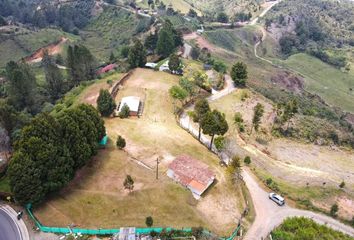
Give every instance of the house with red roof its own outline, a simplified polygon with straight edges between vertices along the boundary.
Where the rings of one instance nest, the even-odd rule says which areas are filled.
[[[113,70],[117,68],[119,66],[116,64],[110,64],[98,70],[97,73],[98,75],[106,73]]]
[[[211,186],[215,179],[215,174],[209,169],[208,165],[193,158],[189,156],[184,155],[178,157],[172,162],[169,164],[168,168],[167,175],[174,180],[190,190],[196,199],[200,199],[201,195]]]

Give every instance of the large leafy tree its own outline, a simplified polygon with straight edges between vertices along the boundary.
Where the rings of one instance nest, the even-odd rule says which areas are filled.
[[[247,66],[245,63],[241,62],[236,62],[232,67],[231,72],[231,76],[236,85],[243,86],[245,86],[248,77]]]
[[[64,186],[73,178],[75,170],[82,166],[96,153],[98,146],[98,142],[105,133],[103,122],[100,118],[98,113],[92,106],[84,105],[79,106],[66,111],[56,118],[47,114],[40,114],[32,120],[30,124],[22,129],[19,139],[16,143],[13,157],[10,163],[9,170],[10,185],[17,201],[23,204],[30,203],[37,204],[44,200],[45,196],[50,193],[59,190]]]
[[[163,57],[167,57],[174,52],[177,47],[183,45],[183,38],[181,32],[179,32],[175,29],[174,28],[172,24],[169,20],[166,20],[163,25],[162,29],[159,31],[157,43],[157,53],[163,56]]]
[[[206,114],[210,111],[210,107],[208,101],[205,99],[200,99],[196,102],[193,117],[193,121],[198,123],[199,125],[199,131],[198,138],[200,141],[201,133],[201,122],[205,114]]]
[[[184,101],[187,97],[188,96],[188,92],[186,90],[179,86],[175,85],[170,88],[169,92],[172,97],[173,98],[179,100],[183,106]]]
[[[60,70],[57,66],[54,59],[50,56],[49,57],[48,51],[45,51],[44,54],[42,61],[42,65],[44,69],[46,82],[47,84],[47,88],[53,102],[59,98],[63,92],[64,88],[64,79],[62,74]]]
[[[24,63],[18,63],[11,61],[6,66],[6,76],[8,80],[8,99],[11,104],[18,110],[22,110],[26,108],[32,111],[35,110],[34,106],[36,102],[36,94],[37,96],[36,87],[36,80],[35,76],[28,65]]]
[[[201,126],[204,134],[207,134],[212,137],[210,142],[209,149],[211,149],[215,135],[218,135],[223,136],[228,130],[228,124],[225,118],[225,115],[216,110],[212,110],[214,111],[210,111],[204,115],[201,122]]]
[[[143,67],[146,63],[146,52],[144,47],[140,40],[136,39],[135,38],[133,47],[129,50],[128,58],[128,62],[130,66],[130,68]]]
[[[103,116],[107,117],[111,115],[116,107],[116,104],[114,100],[108,90],[101,89],[100,92],[99,96],[97,100],[97,106],[98,110],[101,114]]]

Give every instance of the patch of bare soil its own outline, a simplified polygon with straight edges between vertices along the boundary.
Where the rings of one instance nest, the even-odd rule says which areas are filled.
[[[345,120],[349,122],[353,127],[354,125],[354,114],[350,113],[347,113],[345,117]]]
[[[25,58],[25,61],[28,63],[33,63],[40,62],[42,59],[45,51],[48,51],[49,56],[50,55],[54,55],[60,53],[62,50],[62,45],[68,41],[68,38],[62,37],[58,42],[54,43],[51,44],[45,47],[41,48],[36,51],[31,55],[30,56]]]
[[[295,93],[299,93],[303,91],[304,87],[304,79],[301,78],[289,72],[285,71],[286,72],[281,72],[271,77],[271,82],[285,89]]]
[[[199,36],[196,32],[192,32],[194,33],[187,34],[183,36],[184,40],[195,40],[198,44],[200,48],[206,48],[210,51],[214,52],[217,51],[217,47],[213,45],[208,41],[200,35]]]
[[[354,200],[349,198],[345,196],[344,196],[337,199],[337,203],[339,207],[339,213],[340,215],[346,217],[344,218],[351,219],[354,215]]]

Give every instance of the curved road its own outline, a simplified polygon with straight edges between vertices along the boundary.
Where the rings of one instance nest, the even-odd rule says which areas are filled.
[[[21,220],[17,220],[17,213],[10,207],[5,205],[5,206],[0,205],[0,240],[29,240],[29,235],[26,227],[22,219]]]
[[[255,176],[247,169],[244,169],[242,175],[248,189],[251,195],[256,214],[256,218],[251,227],[247,232],[244,239],[247,240],[258,240],[265,237],[269,235],[270,231],[281,224],[285,219],[289,217],[300,216],[307,217],[312,219],[316,222],[320,224],[325,224],[330,227],[334,229],[345,233],[351,236],[354,236],[354,229],[330,217],[320,214],[309,211],[297,209],[286,205],[280,207],[275,203],[268,198],[268,192],[261,188],[258,183]]]

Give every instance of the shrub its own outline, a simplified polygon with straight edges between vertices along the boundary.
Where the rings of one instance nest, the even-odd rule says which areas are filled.
[[[248,156],[247,155],[244,159],[244,163],[248,165],[251,163],[251,158]]]
[[[134,186],[134,181],[130,175],[127,175],[125,180],[123,184],[125,189],[127,189],[131,191],[133,190]]]
[[[339,186],[340,188],[344,188],[345,187],[345,183],[346,182],[342,181]]]
[[[224,149],[225,145],[225,138],[222,136],[218,136],[220,137],[215,138],[214,143],[215,146],[218,151],[220,151]]]
[[[339,209],[338,210],[338,205],[337,204],[333,204],[330,210],[330,214],[332,217],[336,217],[337,215],[337,213]]]
[[[272,178],[267,178],[266,181],[267,186],[270,186],[273,182]]]
[[[146,217],[146,219],[145,224],[146,222],[147,227],[151,227],[153,224],[153,218],[150,216]]]
[[[129,105],[124,104],[124,105],[121,110],[119,114],[119,117],[122,118],[128,118],[130,114],[130,110],[128,106]]]
[[[123,149],[126,145],[126,142],[124,138],[119,135],[117,139],[116,144],[119,149]]]

